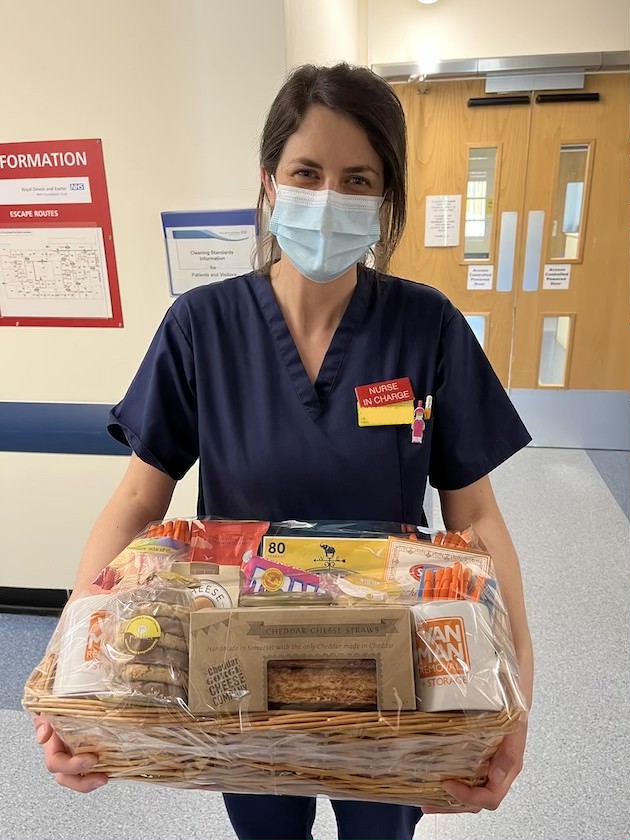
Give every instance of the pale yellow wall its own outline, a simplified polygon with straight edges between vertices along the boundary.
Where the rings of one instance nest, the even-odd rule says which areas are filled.
[[[0,518],[3,536],[0,563],[0,586],[61,589],[72,587],[81,552],[94,520],[109,498],[114,487],[122,476],[127,462],[126,457],[0,452]],[[169,512],[171,516],[194,516],[195,509],[197,471],[195,467],[178,485]]]
[[[344,60],[352,63],[367,64],[367,33],[366,29],[367,9],[367,0],[284,0],[287,58],[287,67],[291,68],[306,63],[331,64]]]
[[[309,62],[328,64],[341,60],[365,64],[405,62],[421,60],[424,64],[436,59],[469,58],[538,54],[625,50],[630,49],[630,0],[512,0],[440,0],[432,6],[421,5],[417,0],[284,0],[287,38],[287,67]]]
[[[369,63],[388,63],[438,59],[496,57],[502,56],[625,50],[630,49],[630,0],[486,0],[439,0],[435,5],[425,6],[414,0],[367,0],[369,7]]]

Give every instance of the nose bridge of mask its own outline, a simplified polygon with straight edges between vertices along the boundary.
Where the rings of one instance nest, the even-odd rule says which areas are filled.
[[[363,236],[367,234],[380,235],[380,217],[379,213],[383,198],[378,196],[345,195],[332,190],[314,190],[282,185],[278,186],[272,176],[276,192],[277,211],[274,215],[298,228],[320,232],[327,235],[336,233],[341,234]]]

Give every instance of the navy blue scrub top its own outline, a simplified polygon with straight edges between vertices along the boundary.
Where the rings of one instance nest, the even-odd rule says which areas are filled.
[[[116,439],[129,445],[141,459],[178,480],[200,458],[198,514],[240,519],[363,520],[422,523],[422,505],[427,477],[437,489],[458,489],[480,479],[531,440],[462,314],[440,292],[425,285],[387,276],[359,267],[358,282],[314,384],[309,380],[267,277],[257,272],[194,289],[178,298],[166,314],[124,399],[112,409],[108,429]],[[412,443],[411,426],[358,427],[355,387],[409,376],[417,400],[433,396],[433,412],[420,443]]]

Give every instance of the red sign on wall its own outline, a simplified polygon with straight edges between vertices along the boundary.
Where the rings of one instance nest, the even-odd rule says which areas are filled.
[[[97,139],[9,143],[0,143],[0,326],[89,326],[121,327],[123,323],[101,141]]]

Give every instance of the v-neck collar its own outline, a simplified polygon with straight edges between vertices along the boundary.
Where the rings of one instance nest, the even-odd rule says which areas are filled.
[[[299,397],[307,410],[318,417],[334,387],[337,376],[355,333],[363,321],[368,304],[371,285],[366,270],[360,265],[357,270],[357,284],[334,334],[314,384],[310,381],[294,341],[274,293],[268,276],[258,273],[251,274],[251,284],[276,345],[280,356]]]

